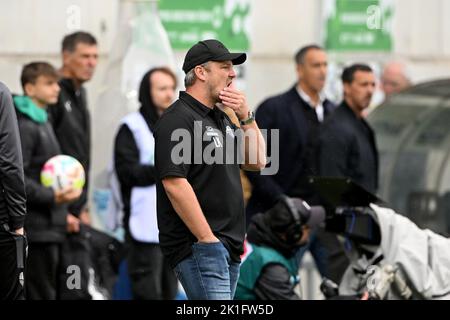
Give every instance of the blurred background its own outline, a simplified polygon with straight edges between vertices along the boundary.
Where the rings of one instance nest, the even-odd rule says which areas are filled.
[[[21,93],[20,74],[23,65],[34,60],[47,60],[57,68],[61,66],[61,41],[65,35],[78,30],[88,31],[97,38],[100,58],[94,78],[86,83],[92,119],[93,149],[90,207],[100,216],[108,200],[105,176],[106,169],[111,159],[111,146],[118,121],[125,114],[136,109],[136,90],[143,73],[154,65],[170,65],[179,76],[179,89],[183,89],[183,75],[181,68],[186,50],[199,39],[217,38],[232,50],[246,51],[249,56],[247,62],[238,68],[238,87],[246,92],[251,107],[255,108],[261,101],[290,87],[296,79],[293,56],[300,47],[313,43],[324,46],[329,56],[329,74],[326,87],[327,95],[338,104],[342,96],[340,74],[343,66],[355,62],[369,62],[379,77],[385,63],[398,60],[405,64],[407,74],[413,84],[450,77],[450,42],[445,40],[450,38],[450,2],[445,0],[286,0],[282,2],[273,0],[149,0],[0,0],[0,79],[15,93]],[[438,148],[440,156],[422,157],[409,170],[404,167],[413,164],[412,158],[400,159],[399,147],[408,149],[405,139],[412,139],[407,130],[415,131],[414,121],[422,119],[427,107],[439,105],[450,92],[449,83],[440,83],[440,90],[422,90],[411,97],[397,98],[396,103],[402,105],[393,112],[394,108],[379,108],[384,111],[371,121],[377,132],[382,164],[380,196],[396,209],[404,212],[413,204],[407,203],[414,174],[421,175],[413,192],[431,192],[446,193],[442,184],[450,179],[448,164],[448,122],[442,120],[444,135],[442,144],[428,144],[419,152],[428,154],[430,148]],[[385,100],[379,88],[371,105],[376,106]],[[436,126],[432,123],[423,126],[423,130]],[[399,164],[408,174],[399,173]],[[443,103],[444,110],[448,110],[448,101]],[[392,178],[396,171],[402,178]],[[437,111],[435,117],[442,119],[442,115]],[[442,185],[437,186],[437,176]]]
[[[86,84],[92,120],[93,134],[90,201],[96,224],[101,227],[109,196],[105,174],[111,159],[111,145],[120,117],[136,108],[136,90],[143,73],[150,67],[163,64],[171,66],[177,73],[181,90],[183,81],[181,67],[186,50],[199,39],[218,38],[230,49],[247,52],[249,57],[246,63],[238,68],[238,87],[246,92],[250,104],[253,109],[267,97],[283,91],[296,81],[295,66],[293,56],[300,47],[314,42],[324,47],[329,53],[329,73],[326,92],[337,103],[342,96],[339,77],[343,66],[356,62],[364,62],[371,65],[379,77],[385,63],[393,60],[403,62],[407,67],[407,73],[414,87],[385,101],[380,89],[374,97],[372,107],[380,106],[368,116],[377,136],[381,159],[380,196],[393,208],[409,216],[423,227],[428,227],[440,233],[448,233],[450,205],[450,80],[450,63],[450,1],[446,0],[220,0],[166,0],[152,1],[130,0],[0,0],[0,79],[15,93],[21,93],[20,74],[23,65],[34,60],[47,60],[57,67],[61,66],[61,40],[65,35],[78,30],[88,31],[97,38],[100,57],[94,78]]]

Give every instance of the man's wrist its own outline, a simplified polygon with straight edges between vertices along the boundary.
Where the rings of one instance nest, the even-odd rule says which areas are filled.
[[[247,116],[244,117],[240,119],[240,125],[246,125],[250,124],[255,121],[255,115],[253,111],[248,111]]]
[[[217,238],[211,231],[211,234],[198,237],[197,240],[198,242],[203,243],[210,243],[217,242]]]

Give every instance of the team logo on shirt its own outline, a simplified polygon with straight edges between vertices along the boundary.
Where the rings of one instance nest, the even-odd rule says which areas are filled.
[[[206,136],[211,137],[214,142],[216,148],[222,148],[223,146],[222,142],[220,140],[218,132],[215,129],[210,126],[205,126],[206,130]]]
[[[233,129],[229,126],[227,124],[226,129],[226,134],[233,138],[235,138],[235,135]]]

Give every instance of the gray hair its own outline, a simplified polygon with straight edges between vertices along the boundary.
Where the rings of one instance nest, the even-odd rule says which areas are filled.
[[[407,64],[403,61],[398,60],[394,60],[386,63],[383,68],[383,74],[385,73],[387,69],[392,68],[397,68],[401,73],[405,80],[410,84],[412,83],[411,71]]]
[[[194,67],[185,75],[184,82],[186,88],[190,87],[191,86],[195,83],[195,81],[197,78],[194,71],[195,67]],[[205,68],[207,68],[209,61],[199,65]]]
[[[97,45],[97,41],[95,37],[89,33],[81,31],[79,31],[65,36],[62,42],[62,52],[67,51],[73,53],[75,50],[78,43],[83,43],[91,46],[96,45]]]

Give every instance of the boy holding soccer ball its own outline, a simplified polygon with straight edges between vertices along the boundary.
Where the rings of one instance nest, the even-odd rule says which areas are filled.
[[[24,96],[14,96],[14,103],[16,108],[21,139],[26,188],[28,213],[25,224],[29,245],[28,258],[25,276],[26,299],[57,300],[58,272],[60,257],[60,245],[65,238],[66,230],[69,221],[67,204],[79,198],[81,194],[81,189],[70,186],[62,190],[55,190],[41,184],[40,175],[42,168],[46,161],[56,155],[61,154],[60,148],[52,128],[48,121],[47,110],[47,105],[56,103],[60,89],[58,83],[58,75],[55,69],[49,64],[45,62],[33,62],[23,67],[21,78]]]

